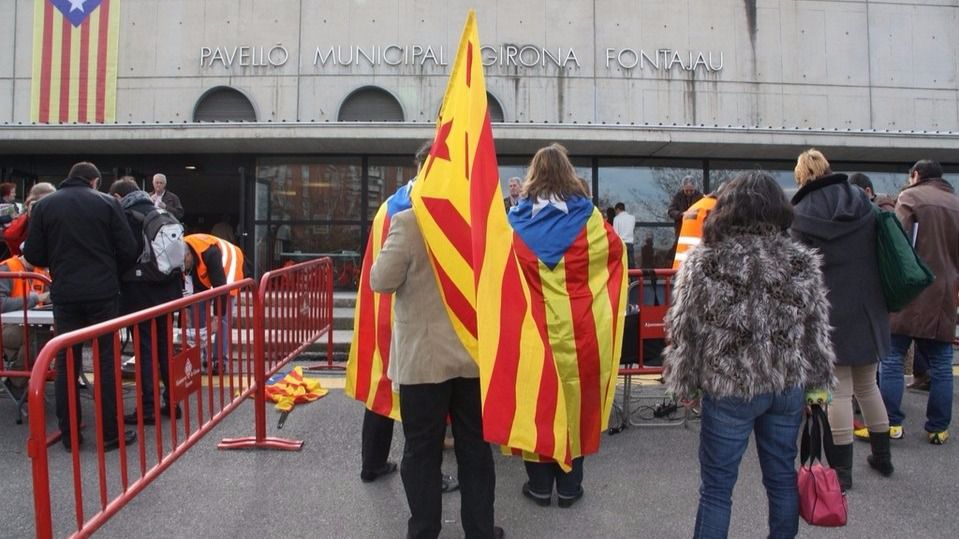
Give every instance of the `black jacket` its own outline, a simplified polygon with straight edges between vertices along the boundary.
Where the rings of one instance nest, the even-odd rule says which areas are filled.
[[[890,341],[889,318],[879,280],[876,249],[876,227],[873,206],[864,191],[848,183],[846,174],[832,174],[809,182],[796,193],[792,200],[796,211],[790,234],[797,240],[820,251],[823,257],[822,269],[830,303],[830,321],[837,365],[864,365],[876,362],[888,352]]]
[[[179,271],[175,271],[165,281],[153,282],[139,280],[134,277],[135,265],[121,275],[121,312],[127,314],[162,304],[182,297],[183,287],[183,276]],[[123,197],[121,204],[137,245],[137,253],[143,252],[145,241],[142,230],[143,223],[132,215],[134,211],[146,215],[155,209],[155,206],[147,193],[143,191],[135,191]]]
[[[37,202],[32,209],[28,235],[23,251],[25,257],[32,265],[49,268],[52,280],[51,298],[54,303],[77,303],[107,300],[116,297],[119,292],[119,275],[133,264],[137,255],[136,242],[119,204],[115,199],[92,188],[86,179],[70,177],[60,183],[59,190]]]

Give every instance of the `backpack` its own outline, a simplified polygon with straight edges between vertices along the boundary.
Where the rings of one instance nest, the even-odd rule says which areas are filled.
[[[137,264],[132,272],[133,280],[146,281],[164,281],[169,279],[175,270],[183,271],[186,246],[184,239],[184,227],[174,215],[164,209],[156,208],[145,214],[135,211],[130,211],[131,215],[141,224],[143,240],[143,248],[137,260]]]

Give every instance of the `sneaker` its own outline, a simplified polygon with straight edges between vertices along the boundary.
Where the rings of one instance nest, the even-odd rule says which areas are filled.
[[[134,426],[138,425],[138,412],[134,410],[124,416],[124,424]],[[155,425],[155,418],[152,414],[148,415],[145,414],[143,418],[143,425]]]
[[[927,375],[916,375],[911,383],[906,386],[907,389],[917,391],[923,392],[927,392],[930,390],[931,382],[931,377]]]
[[[558,506],[562,508],[569,508],[584,496],[584,490],[581,486],[578,493],[572,496],[566,496],[558,494],[557,498]]]
[[[948,431],[942,431],[940,432],[928,432],[927,435],[929,442],[934,445],[942,445],[948,440],[949,436]]]
[[[531,491],[529,486],[529,482],[525,482],[522,487],[522,494],[526,497],[534,501],[538,506],[543,507],[548,507],[551,503],[551,494],[549,495],[535,493]]]
[[[111,440],[104,440],[104,452],[112,451],[119,448],[120,442],[120,437],[118,436]],[[130,446],[137,440],[136,431],[132,430],[128,430],[123,433],[123,435],[125,446]]]
[[[903,438],[903,429],[901,425],[891,425],[889,429],[889,438],[898,440]],[[854,429],[854,438],[864,441],[869,441],[869,431],[867,427],[863,426],[863,427]]]
[[[163,405],[160,409],[160,414],[166,417],[171,417],[171,408],[167,405]],[[181,409],[178,404],[173,410],[174,411],[174,415],[176,419],[180,419],[182,417],[182,413]]]

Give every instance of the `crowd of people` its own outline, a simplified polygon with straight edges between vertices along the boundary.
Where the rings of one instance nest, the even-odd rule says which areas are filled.
[[[12,212],[4,232],[7,246],[13,255],[0,262],[0,270],[44,272],[50,279],[49,290],[37,279],[0,279],[0,298],[4,312],[34,308],[43,303],[52,303],[54,327],[61,334],[178,299],[187,294],[231,283],[244,277],[244,257],[240,247],[208,234],[183,234],[183,208],[177,196],[166,189],[166,176],[158,173],[153,178],[154,192],[143,191],[132,176],[116,179],[105,193],[100,191],[101,172],[93,163],[83,162],[75,164],[59,186],[42,182],[32,186],[22,213]],[[162,316],[138,324],[139,349],[134,351],[141,381],[136,408],[123,416],[123,424],[154,424],[156,408],[162,416],[182,416],[179,406],[170,402],[168,369],[171,353],[167,340],[167,318]],[[212,351],[203,368],[222,371],[228,367],[233,304],[230,296],[212,306],[203,302],[190,306],[189,317],[194,343]],[[81,375],[82,346],[75,346],[68,366],[68,355],[61,350],[56,359],[55,398],[61,441],[68,451],[85,441],[76,426],[82,410],[78,392],[68,386]],[[131,444],[135,439],[135,430],[125,430],[116,419],[116,385],[112,334],[98,338],[99,396],[102,440],[105,451],[117,448],[121,438]],[[3,326],[3,349],[14,369],[26,367],[24,344],[29,338],[40,346],[50,337],[50,332],[13,323]],[[11,377],[4,380],[8,390],[23,391],[27,377]],[[209,348],[206,334],[211,308],[215,317],[215,346]],[[163,383],[162,404],[154,405],[154,380]],[[77,396],[73,404],[76,416],[70,414],[69,394]],[[15,190],[5,189],[5,196],[15,196]]]
[[[886,478],[894,473],[891,441],[903,437],[903,358],[911,344],[928,363],[931,385],[924,434],[932,445],[946,442],[952,404],[952,344],[955,337],[959,265],[959,201],[937,162],[922,160],[911,168],[907,185],[896,199],[875,193],[867,176],[834,173],[823,153],[813,149],[800,154],[793,172],[799,189],[790,201],[773,177],[760,169],[742,173],[705,196],[688,177],[670,207],[678,238],[674,295],[666,322],[670,344],[665,351],[664,383],[678,401],[702,411],[699,454],[701,482],[694,537],[726,537],[739,465],[753,432],[769,504],[769,536],[790,537],[797,535],[799,507],[796,466],[799,428],[809,405],[826,406],[834,443],[825,458],[836,471],[843,491],[851,489],[854,438],[869,440],[868,465]],[[476,368],[449,326],[444,337],[435,324],[447,320],[412,208],[394,217],[384,249],[373,265],[373,289],[393,294],[396,302],[389,375],[399,387],[406,442],[401,470],[411,512],[407,537],[436,537],[439,532],[439,469],[447,415],[451,417],[463,490],[463,525],[468,537],[500,537],[505,533],[493,524],[493,470],[489,463],[489,448],[483,440]],[[888,313],[877,267],[877,211],[895,211],[916,250],[936,276],[935,282],[901,312]],[[575,177],[571,167],[544,167],[543,160],[566,155],[552,146],[536,153],[523,183],[512,179],[504,204],[512,219],[527,204],[572,200],[589,195],[572,187],[562,170]],[[561,507],[571,507],[584,493],[581,457],[569,471],[543,458],[527,461],[528,480],[521,493],[538,506],[549,505],[554,492]],[[632,260],[634,218],[618,203],[609,225]],[[363,481],[372,481],[397,469],[382,450],[377,474],[361,473]]]
[[[699,454],[701,481],[694,537],[726,537],[739,465],[753,432],[769,504],[769,536],[790,538],[798,533],[797,440],[804,409],[810,404],[826,405],[834,443],[826,456],[844,491],[852,488],[855,438],[869,441],[868,465],[886,478],[894,473],[892,443],[907,433],[902,407],[905,358],[911,347],[927,366],[930,393],[923,430],[929,443],[940,446],[949,439],[953,393],[952,370],[959,274],[959,199],[937,162],[922,159],[909,170],[907,186],[895,198],[875,193],[867,175],[834,172],[822,151],[811,149],[798,156],[793,175],[799,188],[791,201],[768,172],[745,171],[704,196],[687,177],[668,210],[678,233],[673,301],[666,319],[669,344],[664,352],[664,383],[678,401],[702,411]],[[153,177],[153,193],[143,192],[133,178],[120,178],[104,193],[98,191],[101,174],[94,164],[81,161],[58,187],[42,182],[32,187],[22,210],[15,203],[15,191],[0,185],[4,205],[10,255],[0,263],[0,271],[49,271],[52,285],[0,279],[0,300],[4,312],[52,302],[57,332],[71,331],[182,297],[184,292],[205,290],[243,279],[244,257],[241,248],[210,234],[183,235],[183,249],[170,269],[159,274],[149,256],[149,231],[157,214],[178,225],[184,209],[161,173]],[[364,419],[361,481],[371,482],[400,469],[410,509],[408,537],[436,537],[441,529],[440,493],[454,489],[457,479],[440,474],[443,446],[451,443],[456,453],[464,529],[468,537],[502,537],[505,533],[494,521],[495,474],[490,446],[484,439],[479,369],[450,324],[407,187],[406,205],[397,209],[369,276],[369,287],[394,299],[388,376],[398,390],[405,444],[401,466],[387,460],[394,421],[368,411]],[[583,204],[598,216],[563,147],[555,144],[537,151],[523,180],[511,177],[504,205],[512,229],[524,232],[545,208],[559,228],[569,224]],[[900,312],[888,312],[877,264],[877,212],[894,211],[916,251],[936,277],[933,283]],[[583,452],[566,465],[538,455],[523,454],[528,478],[521,493],[537,505],[570,507],[583,497]],[[166,390],[158,407],[154,400],[153,383],[169,384],[169,349],[163,337],[152,351],[152,333],[167,334],[165,316],[139,325],[140,358],[158,358],[159,373],[148,360],[138,364],[145,389],[124,424],[153,423],[161,416],[181,416]],[[135,441],[135,432],[117,424],[112,336],[99,340],[101,429],[106,450]],[[56,410],[63,443],[68,450],[84,441],[76,425],[81,401],[71,417],[68,385],[80,370],[61,352],[56,361]],[[228,365],[231,304],[229,298],[216,305],[196,305],[190,317],[193,328],[206,328],[212,311],[220,336],[207,366],[221,371]],[[632,267],[635,219],[620,202],[606,230],[622,244],[609,254]],[[3,327],[4,352],[23,364],[23,329]],[[417,155],[418,168],[428,156],[428,143]],[[536,261],[538,272],[555,270]]]

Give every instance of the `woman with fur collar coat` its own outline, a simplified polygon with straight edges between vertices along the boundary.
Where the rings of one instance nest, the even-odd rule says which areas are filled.
[[[829,332],[828,307],[818,254],[790,239],[786,232],[793,219],[793,211],[781,188],[767,173],[749,170],[727,184],[705,225],[703,242],[680,268],[676,279],[673,304],[665,320],[671,345],[665,351],[665,379],[667,388],[681,398],[694,398],[702,393],[702,422],[699,453],[701,472],[700,498],[694,537],[726,537],[731,513],[731,497],[741,458],[754,431],[769,503],[770,537],[793,537],[798,531],[798,497],[795,466],[797,439],[805,403],[804,389],[828,389],[834,385],[833,368],[834,354]]]

